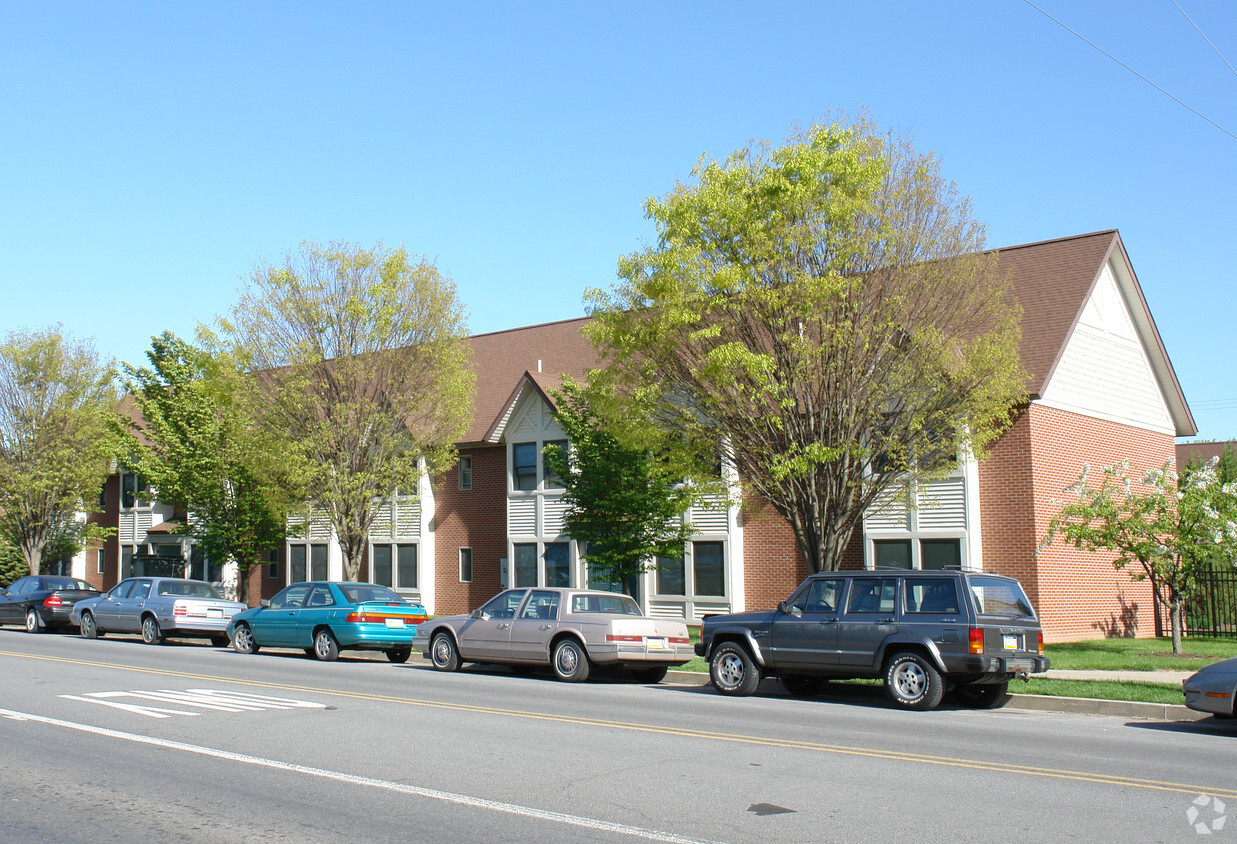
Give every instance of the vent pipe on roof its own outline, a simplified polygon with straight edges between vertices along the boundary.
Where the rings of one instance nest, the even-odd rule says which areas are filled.
[[[542,360],[538,358],[537,368],[537,372],[540,373],[542,372]]]

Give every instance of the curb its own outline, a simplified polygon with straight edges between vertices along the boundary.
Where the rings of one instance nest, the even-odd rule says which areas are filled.
[[[1150,720],[1175,721],[1195,721],[1207,719],[1211,715],[1188,709],[1184,705],[1040,695],[1012,694],[1010,702],[1003,708],[1073,714],[1099,715]],[[709,685],[710,681],[708,674],[697,672],[669,671],[663,683],[703,687]]]

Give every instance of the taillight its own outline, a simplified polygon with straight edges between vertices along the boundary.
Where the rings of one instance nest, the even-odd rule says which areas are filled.
[[[1044,639],[1042,631],[1037,633],[1038,643],[1038,651],[1041,655],[1044,654],[1045,649],[1044,646]]]
[[[188,612],[188,606],[183,602],[178,601],[174,603],[173,611],[173,615],[179,617],[187,616]]]
[[[984,651],[984,631],[980,628],[969,628],[969,649],[971,654],[982,654]]]
[[[671,637],[669,640],[670,643],[678,645],[685,645],[690,644],[690,638],[686,637]]]
[[[639,636],[607,634],[606,639],[607,642],[630,642],[639,643],[643,642],[644,638],[643,636]]]
[[[59,595],[53,594],[44,599],[43,606],[50,607],[58,607],[62,605],[62,601]]]
[[[364,611],[358,612],[355,611],[348,614],[345,619],[345,622],[350,623],[368,623],[369,621]]]

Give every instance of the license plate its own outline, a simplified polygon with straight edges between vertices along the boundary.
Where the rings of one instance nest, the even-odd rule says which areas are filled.
[[[216,608],[208,608],[206,612],[206,616],[210,618],[223,618],[223,613],[222,609]]]
[[[385,618],[385,623],[388,628],[401,628],[405,626],[405,621],[401,618]]]
[[[667,639],[663,637],[657,638],[647,638],[646,641],[648,649],[653,650],[658,650],[667,649],[668,647]]]
[[[1003,645],[1005,650],[1019,650],[1019,637],[1016,635],[1004,635],[1003,640]]]

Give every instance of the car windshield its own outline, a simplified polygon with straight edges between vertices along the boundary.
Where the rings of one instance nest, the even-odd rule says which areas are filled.
[[[349,603],[357,604],[367,602],[378,602],[403,604],[407,602],[397,594],[390,589],[380,586],[367,584],[338,585]]]
[[[54,590],[65,589],[69,589],[89,591],[97,591],[94,587],[84,581],[66,577],[44,577],[44,588]]]
[[[1015,618],[1035,618],[1034,610],[1020,585],[1016,581],[980,576],[970,576],[969,583],[976,612],[983,615],[991,615]]]
[[[600,595],[592,594],[583,595],[577,594],[572,597],[572,613],[588,613],[617,614],[624,615],[641,616],[642,612],[634,600],[629,596],[613,594]]]
[[[181,580],[161,581],[156,592],[161,596],[181,596],[214,599],[223,599],[215,587],[208,583],[202,582]]]

